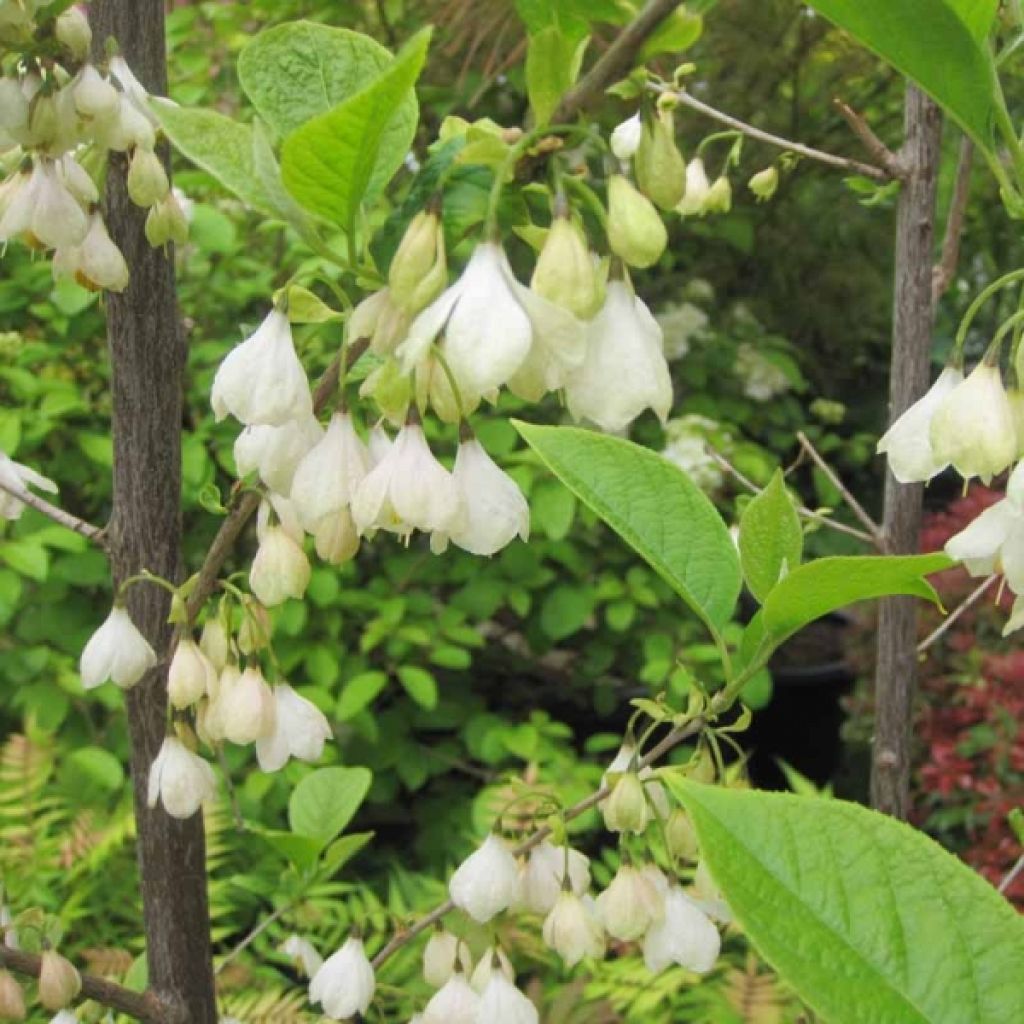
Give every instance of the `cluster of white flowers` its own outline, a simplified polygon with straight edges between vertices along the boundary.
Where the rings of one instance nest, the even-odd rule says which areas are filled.
[[[724,481],[724,472],[708,452],[708,441],[722,431],[722,425],[715,420],[694,414],[690,414],[671,419],[666,425],[666,442],[662,455],[683,470],[701,488],[710,492],[719,489]]]
[[[116,55],[100,66],[89,61],[92,35],[84,9],[73,5],[53,18],[44,3],[19,1],[4,4],[0,18],[0,42],[22,44],[31,39],[51,39],[58,58],[25,58],[0,80],[0,156],[10,172],[0,186],[0,245],[17,238],[34,249],[51,250],[54,277],[67,277],[91,289],[121,291],[128,285],[129,271],[122,254],[110,237],[101,214],[97,184],[85,166],[101,165],[93,156],[122,152],[128,161],[127,187],[131,201],[149,210],[145,230],[152,246],[187,238],[187,223],[156,150],[156,120],[148,106],[149,97],[123,58]]]
[[[738,347],[734,371],[741,381],[744,395],[756,401],[767,402],[791,388],[790,379],[783,370],[767,356],[749,343],[743,343]]]

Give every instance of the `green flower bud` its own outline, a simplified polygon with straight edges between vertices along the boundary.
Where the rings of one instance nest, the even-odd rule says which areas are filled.
[[[152,207],[166,196],[170,190],[167,174],[160,159],[152,150],[136,147],[131,160],[127,177],[127,190],[132,201],[138,206],[145,208]]]
[[[88,57],[92,40],[92,35],[87,16],[79,7],[71,6],[56,18],[54,25],[54,32],[58,41],[76,60],[83,61]]]
[[[671,812],[665,826],[665,838],[670,853],[676,858],[688,861],[696,861],[698,854],[698,843],[695,831],[687,813],[682,808],[676,807]]]
[[[731,208],[732,195],[730,182],[726,176],[721,175],[712,185],[706,196],[703,207],[703,213],[727,213]]]
[[[629,265],[640,268],[652,266],[659,259],[667,244],[667,232],[659,214],[652,203],[638,191],[623,175],[616,174],[611,176],[608,183],[609,211],[607,230],[609,244],[613,252]]]
[[[412,383],[409,376],[403,373],[396,359],[390,356],[384,363],[371,372],[363,382],[359,391],[360,397],[370,397],[377,405],[382,415],[394,424],[400,425],[404,422],[412,394]]]
[[[651,815],[643,785],[635,771],[628,771],[619,777],[602,808],[605,824],[609,831],[639,833],[644,831],[650,819]]]
[[[635,173],[640,190],[662,209],[671,211],[684,196],[686,168],[685,162],[675,142],[672,115],[670,111],[664,111],[644,122],[640,144],[634,158]]]
[[[169,190],[166,195],[149,209],[145,224],[145,231],[148,242],[154,248],[159,248],[171,241],[180,246],[188,242],[189,228],[187,219],[173,192]]]
[[[531,289],[544,298],[568,310],[578,317],[588,319],[598,312],[604,296],[595,261],[588,249],[582,231],[565,215],[556,215],[538,258],[531,282]]]
[[[410,313],[416,312],[428,305],[443,289],[447,281],[447,269],[443,231],[437,211],[425,210],[417,214],[410,223],[392,260],[389,275],[389,284],[392,300],[401,308]]]
[[[779,180],[779,172],[774,164],[754,174],[749,180],[748,187],[759,201],[766,201],[772,198],[778,188]]]

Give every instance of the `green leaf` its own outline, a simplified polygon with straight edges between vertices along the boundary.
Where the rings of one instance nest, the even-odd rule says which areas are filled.
[[[430,711],[436,707],[438,699],[438,687],[433,675],[428,670],[412,665],[403,665],[398,668],[397,675],[402,685],[411,698],[419,705]]]
[[[9,541],[0,544],[0,560],[20,575],[42,583],[47,579],[49,567],[49,555],[45,548],[30,538]]]
[[[800,563],[803,546],[803,535],[798,515],[786,488],[781,470],[776,470],[767,487],[748,504],[740,518],[739,550],[742,568],[748,587],[757,600],[762,603],[784,574],[793,571]]]
[[[253,132],[251,126],[240,123],[211,109],[182,107],[154,101],[150,106],[173,145],[189,160],[210,174],[253,209],[274,216],[280,215],[261,184],[255,171],[253,155]]]
[[[323,862],[324,873],[328,876],[333,876],[353,857],[374,838],[374,832],[365,832],[344,836],[331,843],[324,853]]]
[[[288,288],[287,297],[287,314],[290,322],[299,324],[320,323],[339,321],[344,319],[343,314],[334,310],[321,300],[315,293],[304,287],[297,285],[293,285]]]
[[[576,428],[535,426],[514,420],[515,427],[557,477],[649,563],[717,635],[731,616],[741,587],[740,561],[728,530],[706,495],[678,468],[654,452],[624,440]]]
[[[666,781],[691,814],[709,869],[741,925],[762,954],[823,1020],[838,1024],[998,1024],[1024,1020],[1024,919],[981,877],[926,836],[895,820],[853,804],[835,800],[709,787],[671,776]]]
[[[563,640],[579,631],[584,626],[594,608],[594,596],[591,588],[569,585],[559,585],[546,595],[540,609],[540,627],[547,636],[556,641]]]
[[[578,40],[566,35],[554,25],[549,25],[529,37],[525,66],[527,90],[530,104],[537,125],[542,126],[548,123],[560,100],[575,82],[579,74],[589,37]]]
[[[854,602],[893,595],[919,596],[940,606],[938,595],[925,577],[956,564],[943,553],[908,556],[840,556],[819,559],[799,567],[784,578],[768,595],[762,608],[746,627],[741,644],[743,659],[748,665],[763,663],[778,645],[809,623],[831,612]]]
[[[340,834],[348,824],[364,799],[372,781],[372,773],[364,767],[331,766],[313,771],[299,782],[293,791],[288,806],[289,826],[294,833],[316,839],[326,844]]]
[[[703,18],[689,10],[684,6],[679,6],[664,20],[652,34],[641,49],[635,63],[641,64],[660,54],[669,53],[680,53],[695,44],[703,33]]]
[[[349,228],[353,226],[361,201],[382,189],[406,156],[411,138],[397,137],[386,130],[393,117],[401,115],[425,60],[430,37],[428,27],[413,37],[389,67],[375,80],[359,92],[299,127],[285,138],[282,150],[282,171],[284,183],[293,196],[309,210]]]
[[[999,5],[999,0],[944,0],[967,27],[973,37],[979,44],[983,44],[990,33]]]
[[[124,770],[118,758],[108,750],[94,746],[86,746],[73,751],[66,755],[62,772],[63,777],[71,783],[80,787],[84,784],[90,784],[102,790],[112,793],[119,791],[124,783]]]
[[[388,678],[383,671],[367,671],[352,677],[345,686],[338,701],[336,716],[343,721],[347,721],[356,715],[374,700],[387,684]]]
[[[969,0],[809,0],[812,6],[919,85],[952,115],[981,148],[992,154],[992,128],[997,99],[997,88],[991,53],[980,41],[979,34],[990,18],[987,13],[991,0],[976,4]]]
[[[321,840],[281,830],[258,829],[258,834],[278,853],[301,870],[307,870],[316,864],[323,846]]]

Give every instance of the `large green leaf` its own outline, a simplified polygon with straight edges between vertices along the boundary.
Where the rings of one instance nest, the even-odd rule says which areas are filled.
[[[282,170],[284,183],[295,198],[309,210],[349,228],[354,224],[360,204],[387,181],[405,157],[410,139],[403,140],[387,132],[388,124],[401,110],[412,90],[426,57],[430,36],[429,27],[416,34],[394,60],[373,82],[329,111],[306,122],[285,138],[282,150]],[[387,176],[381,177],[381,168],[391,168]]]
[[[923,88],[955,118],[979,146],[991,153],[993,117],[996,106],[996,82],[991,54],[980,38],[992,18],[987,14],[993,0],[814,0],[809,0],[811,5]]]
[[[774,649],[786,639],[814,620],[854,602],[892,595],[916,596],[939,603],[935,590],[924,577],[952,566],[954,562],[942,553],[908,556],[843,556],[818,559],[801,566],[790,573],[767,595],[762,608],[747,626],[741,643],[745,663],[763,663]]]
[[[372,781],[372,773],[364,767],[331,766],[315,770],[300,781],[292,792],[288,808],[289,825],[293,833],[315,839],[325,844],[331,841],[346,827],[365,797]]]
[[[253,154],[254,141],[252,127],[236,121],[213,110],[175,106],[160,100],[149,104],[171,142],[184,156],[209,173],[253,209],[274,216],[281,215],[263,187],[255,168]]]
[[[578,76],[589,37],[585,36],[581,41],[567,35],[554,25],[549,25],[530,37],[526,54],[525,69],[528,96],[536,125],[546,125],[562,97],[575,82]]]
[[[716,634],[730,619],[739,593],[741,578],[738,555],[724,523],[706,496],[684,473],[660,455],[625,440],[577,428],[536,426],[513,420],[518,431],[557,477],[644,558],[673,588]]]
[[[777,470],[766,488],[751,501],[744,510],[740,520],[739,548],[742,568],[748,587],[757,600],[762,602],[783,576],[799,566],[803,547],[803,535],[798,515],[786,488],[781,471]]]
[[[902,823],[859,806],[835,800],[711,787],[669,776],[668,783],[690,812],[710,871],[737,918],[757,948],[825,1022],[841,1024],[999,1024],[1024,1020],[1024,920],[988,883],[930,839]]]

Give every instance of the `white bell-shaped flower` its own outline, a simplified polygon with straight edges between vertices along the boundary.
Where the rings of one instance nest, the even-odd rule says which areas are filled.
[[[164,740],[159,752],[150,767],[148,782],[148,807],[153,808],[160,801],[169,815],[181,819],[190,817],[197,812],[203,802],[214,797],[216,793],[216,780],[212,767],[203,759],[191,751],[176,737],[168,736]]]
[[[711,188],[703,161],[700,157],[695,157],[688,162],[686,169],[684,196],[676,206],[676,211],[684,216],[702,215],[705,211],[705,207]]]
[[[468,946],[459,938],[439,925],[433,931],[424,949],[423,956],[423,976],[425,981],[434,988],[442,988],[458,970],[468,976],[472,970],[472,962]]]
[[[133,152],[126,178],[126,185],[129,196],[136,205],[148,209],[165,198],[170,191],[170,182],[162,162],[154,150],[137,145]]]
[[[79,114],[90,119],[96,118],[103,119],[115,116],[119,105],[118,93],[114,85],[101,74],[93,64],[86,64],[77,77],[72,87],[74,103]]]
[[[291,934],[278,948],[279,952],[291,958],[307,977],[312,978],[324,963],[323,959],[309,940],[297,934]]]
[[[425,1007],[422,1018],[423,1024],[476,1024],[477,1014],[480,998],[471,987],[462,972],[456,972],[433,996]]]
[[[67,153],[55,162],[55,166],[58,177],[76,199],[85,207],[99,202],[99,193],[95,183],[89,174],[75,158],[73,154]]]
[[[566,397],[570,414],[577,419],[587,419],[609,432],[621,432],[646,408],[652,408],[664,424],[672,404],[673,390],[667,362],[664,355],[662,330],[644,303],[635,295],[628,281],[614,280],[608,283],[604,306],[588,326],[588,345],[582,366],[571,374],[566,383]]]
[[[358,486],[351,504],[353,518],[360,535],[371,529],[383,529],[406,535],[415,530],[431,533],[449,534],[460,512],[459,496],[451,475],[435,458],[429,448],[421,426],[417,423],[407,423],[400,431],[387,454],[370,471]]]
[[[89,227],[89,219],[83,207],[59,177],[53,161],[41,159],[35,163],[30,181],[12,202],[4,218],[5,223],[14,210],[14,203],[24,203],[22,215],[28,214],[27,234],[30,240],[47,248],[77,247],[84,241]],[[6,241],[10,225],[0,227],[0,236]],[[19,233],[26,231],[26,226],[23,219],[15,223]]]
[[[184,636],[178,642],[168,670],[168,699],[173,708],[183,709],[195,704],[202,698],[209,695],[217,684],[217,673],[213,665],[200,648],[190,637]]]
[[[651,925],[664,914],[664,900],[661,892],[648,876],[630,864],[622,864],[610,884],[596,899],[597,914],[606,932],[612,937],[622,941],[632,941],[641,937]]]
[[[643,132],[643,126],[639,111],[616,126],[610,137],[610,146],[613,153],[620,161],[626,161],[633,157],[639,148]]]
[[[589,859],[579,851],[561,846],[556,846],[545,839],[532,849],[523,861],[519,870],[519,888],[512,908],[540,915],[547,915],[555,905],[562,891],[567,869],[570,890],[580,897],[586,892],[590,884]]]
[[[312,400],[305,372],[297,356],[287,315],[275,308],[252,335],[229,352],[216,373],[212,388],[211,401],[218,422],[229,413],[247,425],[281,426],[290,420],[301,420],[312,415]]]
[[[100,212],[95,212],[89,216],[89,229],[81,245],[72,249],[56,250],[54,258],[54,276],[60,277],[62,268],[80,285],[94,291],[104,290],[121,292],[129,285],[130,275],[126,262],[120,250],[110,237]]]
[[[889,468],[900,483],[923,482],[929,480],[947,467],[950,461],[937,458],[931,439],[931,424],[935,413],[945,399],[965,379],[957,367],[947,366],[925,395],[907,409],[889,428],[877,443],[877,453],[887,455]]]
[[[318,523],[326,517],[338,513],[350,505],[356,490],[369,470],[369,458],[365,445],[356,432],[350,416],[345,412],[338,412],[333,415],[324,436],[303,458],[296,469],[289,494],[303,527],[312,532]]]
[[[643,949],[645,964],[652,973],[659,973],[672,962],[700,974],[706,973],[712,969],[718,957],[721,942],[718,930],[703,911],[677,887],[673,886],[665,896],[664,916],[652,925],[645,936]]]
[[[480,998],[474,1024],[538,1024],[539,1016],[535,1006],[514,984],[499,972],[493,972],[489,981]]]
[[[156,654],[146,639],[134,624],[125,608],[115,604],[107,618],[90,638],[82,652],[79,665],[82,684],[85,689],[92,689],[110,680],[123,689],[127,689],[135,685],[157,662]]]
[[[312,569],[301,545],[302,532],[290,502],[279,497],[270,504],[263,502],[260,511],[261,522],[258,530],[259,546],[250,569],[249,580],[251,591],[265,607],[273,607],[290,598],[302,598],[309,583]],[[275,515],[272,519],[269,512],[272,503]]]
[[[239,745],[244,745],[272,735],[276,727],[277,704],[272,690],[257,665],[249,665],[239,675],[221,673],[217,703],[224,738]]]
[[[1005,498],[988,507],[963,530],[951,538],[945,545],[946,555],[963,562],[971,576],[985,576],[995,573],[1003,573],[1010,588],[1016,593],[1024,593],[1024,509],[1010,498]],[[1023,462],[1014,472],[1015,476],[1021,473]]]
[[[311,1003],[320,1004],[326,1016],[336,1019],[347,1019],[357,1014],[365,1014],[372,1000],[376,985],[373,968],[366,954],[361,938],[350,936],[342,947],[325,961],[313,977],[309,987],[309,998]]]
[[[443,335],[440,347],[467,407],[473,407],[483,397],[494,397],[501,386],[510,383],[525,369],[532,351],[537,348],[536,360],[543,351],[545,367],[552,357],[563,358],[568,365],[578,365],[582,358],[585,339],[582,323],[567,311],[533,293],[515,279],[500,243],[486,242],[477,246],[461,278],[421,313],[411,324],[407,338],[396,351],[406,371],[411,371],[427,357],[431,346]],[[531,378],[539,372],[535,367],[530,374]]]
[[[29,467],[15,461],[0,451],[0,483],[6,488],[11,488],[19,492],[27,492],[30,486],[51,493],[56,493],[58,489],[55,482],[43,476]],[[25,507],[23,502],[6,490],[0,490],[0,520],[15,520],[19,519]]]
[[[602,958],[605,950],[605,939],[603,930],[591,904],[570,891],[563,891],[545,920],[542,929],[542,936],[546,944],[561,956],[567,967],[573,967],[585,957]]]
[[[324,431],[311,413],[297,420],[291,420],[280,426],[247,426],[239,435],[234,444],[234,455],[237,472],[241,477],[255,470],[263,482],[273,491],[282,495],[289,495],[297,467],[304,457],[324,437]]]
[[[110,75],[117,80],[127,99],[155,125],[158,121],[155,114],[150,111],[148,106],[150,94],[139,81],[123,56],[115,55],[110,59],[109,66]]]
[[[119,93],[117,110],[110,116],[96,121],[92,126],[92,134],[97,145],[102,148],[125,153],[137,148],[152,151],[156,141],[154,122],[124,93]]]
[[[489,946],[482,954],[470,978],[471,987],[480,995],[484,992],[493,974],[498,973],[511,983],[515,981],[515,973],[513,967],[505,951],[499,946]]]
[[[524,541],[528,540],[530,523],[529,506],[514,480],[499,468],[475,438],[460,442],[451,476],[460,498],[460,512],[448,536],[455,545],[475,555],[491,556],[518,536]]]
[[[983,361],[941,401],[932,418],[930,428],[931,445],[937,460],[951,464],[966,479],[979,475],[986,482],[1009,466],[1016,454],[1016,430],[1011,406],[1001,378],[999,367]]]
[[[274,729],[270,734],[256,741],[256,753],[261,770],[265,772],[277,771],[285,765],[290,757],[307,762],[316,762],[322,755],[325,742],[332,737],[331,727],[325,715],[312,702],[298,694],[292,687],[286,684],[277,684],[273,690],[276,711]]]
[[[367,448],[369,459],[369,468],[374,468],[381,463],[387,454],[391,451],[394,443],[381,423],[377,422],[371,429],[368,437]]]
[[[660,819],[665,820],[669,817],[672,807],[663,785],[656,777],[653,768],[649,765],[639,769],[637,776],[643,784],[645,794],[655,813]],[[602,786],[611,785],[615,775],[627,772],[634,767],[634,759],[638,756],[634,739],[628,736],[621,746],[602,777]]]
[[[462,863],[452,876],[449,887],[450,895],[455,905],[467,913],[475,920],[482,923],[509,907],[516,895],[519,883],[517,863],[508,845],[500,836],[492,832],[480,847]]]

